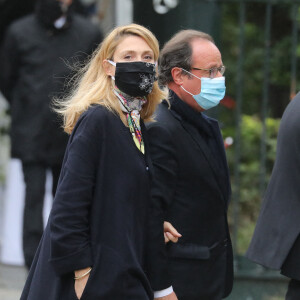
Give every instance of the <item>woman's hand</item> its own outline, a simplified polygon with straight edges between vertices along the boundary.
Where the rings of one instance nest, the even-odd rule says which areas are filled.
[[[74,286],[76,295],[78,299],[80,299],[82,295],[88,280],[90,275],[90,273],[88,273],[88,274],[81,278],[75,280],[75,282]],[[75,271],[75,273],[74,271],[75,277],[79,277],[86,273],[87,272],[92,268],[89,267],[87,268]]]
[[[182,236],[172,225],[172,224],[166,221],[164,223],[164,233],[165,243],[169,243],[167,242],[172,241],[173,243],[177,243],[179,238]]]

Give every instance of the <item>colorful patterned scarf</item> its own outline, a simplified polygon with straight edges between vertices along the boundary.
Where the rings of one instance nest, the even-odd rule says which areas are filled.
[[[114,92],[120,101],[120,106],[123,112],[125,112],[129,128],[133,138],[133,140],[138,149],[144,154],[145,152],[140,123],[140,109],[141,111],[143,105],[147,102],[147,98],[145,97],[133,97],[128,95],[121,91],[115,86]]]

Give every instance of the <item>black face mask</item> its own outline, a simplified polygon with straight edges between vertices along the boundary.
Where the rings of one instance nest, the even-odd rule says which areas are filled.
[[[38,0],[36,6],[36,14],[39,21],[45,26],[49,28],[54,28],[54,22],[62,16],[68,14],[68,8],[63,7],[62,3],[60,1],[54,0]]]
[[[156,73],[155,64],[144,62],[136,61],[138,62],[126,62],[116,63],[109,61],[111,64],[116,65],[115,78],[115,83],[117,87],[123,92],[133,97],[142,97],[148,95],[152,91],[154,83],[157,79],[155,75]]]

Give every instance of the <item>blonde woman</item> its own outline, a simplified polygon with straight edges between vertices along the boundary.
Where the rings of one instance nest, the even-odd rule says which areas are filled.
[[[65,156],[55,199],[46,229],[37,252],[20,300],[67,300],[71,299],[98,300],[134,300],[153,299],[153,294],[148,280],[144,272],[148,207],[150,199],[150,182],[152,170],[148,150],[144,121],[150,120],[157,105],[166,95],[159,88],[156,81],[156,63],[159,53],[158,42],[151,32],[142,26],[133,24],[116,28],[108,35],[83,71],[72,94],[64,101],[59,110],[64,119],[64,130],[71,134]]]

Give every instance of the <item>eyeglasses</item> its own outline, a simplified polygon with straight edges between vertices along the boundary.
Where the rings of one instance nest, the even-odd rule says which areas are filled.
[[[214,79],[217,75],[219,71],[222,76],[224,74],[226,69],[224,65],[223,65],[219,67],[209,68],[211,69],[199,68],[195,68],[193,67],[190,69],[197,70],[209,71],[209,78],[213,79],[213,77]]]

